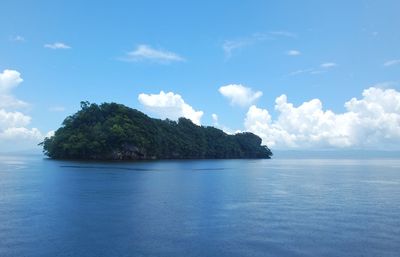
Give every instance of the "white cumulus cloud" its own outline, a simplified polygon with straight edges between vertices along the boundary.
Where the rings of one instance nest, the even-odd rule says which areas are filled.
[[[29,143],[27,142],[21,142],[21,140],[27,140],[31,141],[32,144],[29,146],[32,148],[36,147],[36,144],[42,140],[43,140],[43,136],[41,132],[36,128],[29,129],[24,127],[13,127],[3,130],[5,131],[0,131],[0,138],[4,140],[11,141],[17,141],[16,144]]]
[[[6,129],[10,127],[21,127],[25,126],[29,124],[32,118],[19,112],[8,112],[3,109],[0,109],[0,130],[2,130]]]
[[[21,148],[34,148],[43,138],[43,136],[37,128],[28,128],[31,121],[31,117],[18,111],[12,111],[9,109],[13,109],[23,107],[27,105],[25,102],[15,98],[12,94],[12,89],[16,88],[19,84],[23,82],[21,75],[18,71],[7,69],[0,73],[0,151],[9,151]]]
[[[212,115],[213,122],[216,122],[217,124],[218,120],[218,115],[214,113]]]
[[[121,58],[121,60],[126,61],[130,61],[134,62],[139,61],[146,61],[144,60],[161,63],[180,62],[185,61],[185,59],[179,55],[173,52],[160,49],[155,49],[148,45],[142,44],[143,45],[138,45],[136,49],[132,51],[127,53],[125,57]]]
[[[18,71],[7,69],[0,73],[0,108],[13,108],[24,107],[28,104],[23,101],[17,99],[13,96],[11,91],[15,88],[21,83],[23,82],[21,75]]]
[[[172,92],[164,93],[166,92],[162,91],[158,94],[144,94],[146,93],[139,94],[138,99],[141,104],[147,109],[152,112],[156,114],[161,118],[167,118],[175,120],[181,117],[189,118],[194,124],[200,125],[203,112],[194,110],[194,108],[185,102],[181,96]]]
[[[1,73],[0,74],[0,93],[7,93],[12,89],[18,86],[24,80],[21,78],[21,74],[18,71],[6,69]]]
[[[293,148],[315,148],[351,148],[374,149],[400,149],[400,92],[393,89],[383,89],[375,87],[371,87],[363,91],[361,99],[353,98],[345,103],[346,112],[337,114],[329,110],[324,110],[322,103],[319,99],[313,99],[296,107],[287,101],[286,95],[282,95],[277,98],[275,108],[278,113],[277,119],[273,120],[267,110],[252,106],[248,110],[244,124],[246,129],[262,137],[264,143],[274,148],[282,149]]]
[[[263,95],[264,94],[260,91],[253,91],[252,89],[239,84],[232,84],[224,86],[223,86],[219,88],[219,92],[225,97],[229,99],[232,105],[246,106],[250,105]]]
[[[218,126],[218,115],[214,113],[210,116],[212,116],[212,118],[214,126]]]
[[[68,45],[64,43],[60,42],[54,42],[56,43],[52,43],[46,44],[44,46],[45,48],[54,49],[54,50],[57,49],[68,49],[72,48]]]

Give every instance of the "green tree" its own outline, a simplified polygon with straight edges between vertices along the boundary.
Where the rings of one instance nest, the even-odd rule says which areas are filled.
[[[42,143],[44,153],[51,158],[62,159],[124,160],[157,159],[241,158],[269,158],[273,155],[268,147],[261,145],[261,138],[251,133],[241,133],[234,135],[228,135],[221,130],[213,127],[197,126],[188,119],[182,118],[177,121],[154,119],[149,117],[143,113],[120,104],[112,103],[92,104],[84,100],[81,104],[81,110],[65,119],[60,127],[52,137],[44,139]]]

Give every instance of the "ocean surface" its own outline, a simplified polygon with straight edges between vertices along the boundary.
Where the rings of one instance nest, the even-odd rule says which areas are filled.
[[[260,160],[211,160],[189,161],[163,161],[128,163],[107,163],[56,161],[44,159],[40,155],[24,156],[0,155],[0,257],[62,257],[66,256],[77,257],[167,256],[176,257],[205,256],[339,256],[400,256],[400,159],[307,159],[303,158]]]

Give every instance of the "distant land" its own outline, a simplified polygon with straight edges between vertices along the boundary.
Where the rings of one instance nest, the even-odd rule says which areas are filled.
[[[398,159],[400,156],[400,151],[384,150],[376,150],[354,149],[322,149],[316,150],[300,149],[302,150],[297,149],[295,150],[274,150],[274,159],[353,159],[357,160],[368,159]]]
[[[189,119],[181,118],[177,121],[154,119],[139,111],[117,103],[104,103],[99,105],[87,102],[81,102],[81,110],[65,119],[60,127],[52,137],[44,139],[42,143],[44,154],[54,159],[110,160],[141,160],[164,159],[240,159],[244,158],[267,159],[271,158],[272,152],[267,146],[263,145],[260,137],[248,132],[231,135],[227,134],[221,130],[213,127],[196,125]]]

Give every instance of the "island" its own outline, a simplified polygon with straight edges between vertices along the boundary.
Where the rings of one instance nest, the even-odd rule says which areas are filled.
[[[143,160],[166,159],[225,159],[262,158],[269,159],[273,155],[268,146],[262,145],[262,139],[255,134],[247,132],[230,135],[219,129],[209,126],[198,126],[188,119],[180,117],[178,121],[151,118],[142,112],[117,103],[107,103],[97,104],[86,102],[81,102],[81,109],[64,120],[61,127],[50,137],[46,137],[41,144],[44,154],[53,159],[109,160]]]

